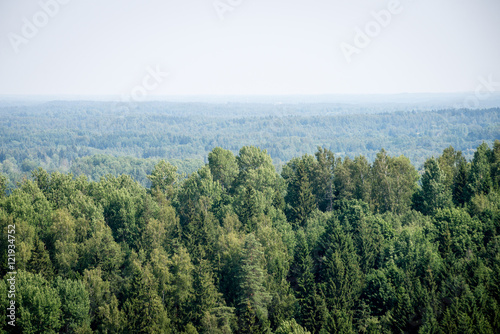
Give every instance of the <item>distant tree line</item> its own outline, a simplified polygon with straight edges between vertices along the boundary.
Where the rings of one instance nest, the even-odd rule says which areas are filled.
[[[471,159],[475,148],[484,141],[491,142],[500,137],[500,109],[474,110],[394,111],[387,105],[387,112],[380,113],[384,106],[373,107],[341,106],[334,104],[256,104],[164,103],[156,102],[140,103],[133,109],[125,109],[109,102],[74,102],[53,102],[23,106],[0,106],[0,171],[8,177],[10,188],[40,166],[49,172],[83,172],[95,180],[108,173],[115,175],[125,174],[132,175],[145,186],[149,186],[145,176],[151,172],[153,165],[161,159],[193,162],[189,169],[174,162],[183,173],[190,174],[205,162],[209,152],[215,147],[223,147],[236,154],[242,146],[251,145],[266,149],[273,159],[273,163],[279,168],[291,159],[307,153],[312,155],[318,146],[327,148],[339,156],[352,158],[363,154],[372,163],[382,146],[392,156],[405,155],[419,169],[427,157],[440,154],[442,150],[450,145],[461,151],[467,159]],[[123,157],[132,157],[141,161]]]

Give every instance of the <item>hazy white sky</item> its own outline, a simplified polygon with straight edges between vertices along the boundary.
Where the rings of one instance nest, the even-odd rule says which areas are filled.
[[[500,82],[500,0],[400,0],[400,5],[391,4],[394,0],[93,0],[0,0],[0,94],[138,95],[233,94],[360,94],[473,91],[479,84],[478,78],[492,75],[493,81]],[[381,14],[378,24],[373,12],[387,14],[389,8],[394,10],[390,18]],[[369,36],[355,38],[358,32],[368,30]],[[349,61],[341,47],[352,52]]]

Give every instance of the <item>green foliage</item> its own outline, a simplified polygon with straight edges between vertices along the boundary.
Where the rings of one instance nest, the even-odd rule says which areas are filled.
[[[416,182],[418,178],[418,173],[407,158],[403,156],[395,158],[389,157],[383,149],[377,155],[372,168],[372,194],[371,199],[373,202],[374,207],[377,212],[385,212],[390,211],[399,214],[404,213],[410,206],[412,197],[416,189]]]
[[[448,178],[440,168],[437,160],[433,158],[426,160],[424,166],[425,170],[421,179],[422,187],[418,194],[417,193],[419,203],[415,205],[419,210],[425,214],[433,214],[436,210],[451,207],[452,203],[451,191],[447,185]]]
[[[139,333],[149,333],[168,332],[170,325],[170,320],[163,304],[162,299],[158,296],[157,291],[156,280],[147,264],[144,268],[141,264],[140,261],[132,256],[130,262],[131,282],[129,292],[129,296],[123,305],[123,307],[126,317],[126,328],[128,332]]]
[[[392,155],[406,155],[415,166],[421,166],[427,157],[440,154],[442,149],[452,145],[470,159],[474,148],[484,141],[491,142],[499,137],[498,125],[500,113],[498,109],[478,110],[444,110],[414,111],[412,107],[388,105],[370,106],[355,104],[348,105],[313,103],[306,104],[238,103],[206,103],[144,102],[135,110],[127,110],[126,115],[117,111],[115,103],[90,101],[61,101],[45,103],[32,103],[15,106],[0,105],[0,147],[0,171],[8,177],[10,187],[14,187],[34,167],[41,167],[50,172],[57,171],[89,176],[93,182],[108,174],[116,176],[123,174],[131,175],[145,186],[149,186],[146,176],[160,159],[167,159],[183,173],[190,174],[203,165],[203,160],[214,147],[222,147],[236,153],[243,145],[252,145],[267,149],[277,165],[307,153],[312,154],[318,145],[338,154],[352,157],[363,155],[370,161],[374,160],[378,150],[383,146]]]
[[[55,267],[59,275],[66,277],[71,276],[71,273],[78,263],[79,252],[78,251],[78,245],[75,241],[76,233],[76,224],[74,219],[66,210],[62,209],[60,210],[56,210],[53,215],[53,222],[50,231],[50,245],[49,247],[54,249],[53,256],[55,260]]]
[[[166,195],[167,195],[167,198],[172,198],[175,194],[174,183],[178,182],[179,176],[177,173],[177,169],[178,168],[163,160],[157,163],[148,178],[151,182],[151,189],[157,189]]]
[[[445,255],[454,256],[460,258],[472,253],[473,254],[479,250],[481,246],[482,227],[478,219],[472,217],[463,209],[444,209],[437,212],[433,219],[437,232],[437,240],[439,244],[440,251]]]
[[[89,314],[90,310],[90,306],[89,295],[83,283],[79,281],[66,280],[59,277],[55,280],[54,286],[59,294],[61,302],[62,330],[69,333],[75,333],[90,332],[90,318]]]
[[[33,248],[29,262],[27,267],[30,272],[35,273],[39,273],[45,278],[49,280],[53,277],[53,266],[49,256],[49,253],[46,248],[44,243],[37,237],[35,237]]]
[[[60,330],[65,323],[62,319],[63,314],[61,300],[58,290],[50,285],[41,275],[28,273],[20,270],[15,277],[16,281],[16,303],[17,307],[16,316],[16,325],[20,328],[22,333],[54,333]],[[5,279],[10,278],[8,274]]]
[[[496,191],[500,191],[500,140],[495,140],[491,154],[490,162],[491,164],[491,177],[493,186]]]
[[[294,320],[296,319],[290,319],[292,320],[287,320],[283,321],[275,332],[275,334],[309,334],[311,333],[307,331]]]
[[[253,233],[246,236],[238,275],[239,287],[238,307],[239,315],[242,321],[239,325],[240,331],[246,327],[245,332],[252,328],[259,328],[258,331],[262,332],[267,325],[268,313],[267,307],[271,300],[271,296],[266,290],[264,284],[265,274],[262,268],[261,264],[263,260],[261,245],[256,239]]]
[[[206,313],[210,314],[213,310],[222,305],[222,294],[217,291],[217,287],[214,283],[214,276],[210,264],[205,260],[201,260],[199,265],[195,267],[195,269],[193,284],[193,288],[195,297],[194,304],[194,315],[193,317],[197,323],[200,323]]]
[[[467,187],[469,199],[477,194],[488,194],[490,191],[492,186],[490,159],[491,152],[487,144],[483,142],[477,149],[472,160],[470,174],[469,172],[468,189]]]
[[[237,157],[227,150],[214,149],[207,164],[185,178],[179,178],[175,168],[162,161],[151,175],[155,187],[148,189],[128,176],[107,176],[97,182],[81,177],[38,169],[0,200],[0,228],[5,237],[15,228],[15,239],[0,239],[0,249],[16,251],[16,331],[24,333],[292,333],[437,333],[446,332],[497,333],[500,329],[500,197],[498,183],[499,144],[497,140],[492,150],[482,143],[470,164],[461,152],[448,147],[438,159],[427,159],[422,170],[421,187],[417,185],[418,173],[405,157],[392,157],[382,150],[372,164],[363,156],[342,159],[323,147],[315,154],[293,159],[284,165],[280,177],[266,151],[252,146],[243,147]],[[11,330],[6,321],[10,272],[6,266],[1,268],[0,297],[1,333]],[[9,252],[1,252],[0,260],[7,264]]]
[[[82,247],[80,259],[80,267],[90,269],[95,268],[99,268],[103,269],[106,276],[111,276],[116,273],[117,269],[121,267],[124,255],[123,251],[113,238],[111,228],[103,221],[96,222],[96,224],[89,238],[84,243]]]
[[[250,233],[256,230],[256,221],[257,217],[261,211],[259,205],[256,190],[249,184],[240,195],[239,200],[240,204],[238,209],[239,213],[239,219],[242,223],[245,228],[246,232]]]
[[[447,189],[451,189],[454,182],[454,179],[457,173],[457,169],[461,162],[465,159],[461,151],[457,151],[451,146],[443,150],[443,153],[439,156],[438,161],[440,170],[444,173],[444,182]]]
[[[110,177],[99,182],[94,190],[97,193],[95,197],[101,201],[103,208],[103,212],[106,222],[113,232],[113,236],[117,242],[125,242],[132,247],[138,247],[137,243],[145,220],[141,217],[144,211],[143,205],[146,197],[146,191],[137,183],[127,176],[121,176],[117,178]]]
[[[218,181],[224,189],[230,189],[234,181],[238,174],[238,165],[236,159],[234,155],[231,151],[216,147],[211,151],[208,155],[209,166],[214,179],[214,181]]]
[[[331,211],[333,202],[334,190],[333,177],[335,165],[335,156],[333,152],[327,149],[319,147],[315,155],[317,163],[314,166],[314,173],[308,175],[312,184],[313,192],[316,199],[318,208],[323,211]]]
[[[185,248],[180,247],[173,256],[172,255],[170,272],[172,273],[171,288],[172,289],[166,297],[166,305],[168,305],[168,311],[173,317],[173,321],[177,328],[181,328],[188,323],[193,316],[193,311],[191,307],[195,297],[193,287],[193,273],[194,267],[191,261],[190,255]]]
[[[28,222],[30,225],[35,227],[35,232],[41,236],[42,240],[47,237],[49,232],[48,230],[51,223],[51,219],[53,208],[51,204],[47,199],[43,193],[33,181],[27,181],[22,184],[20,188],[16,188],[10,196],[6,200],[4,206],[5,211],[12,216],[14,223],[22,220]]]
[[[243,186],[252,185],[258,191],[264,191],[268,187],[273,186],[276,178],[276,173],[270,156],[266,151],[253,146],[245,146],[240,149],[239,154],[236,158],[239,170],[239,173],[236,181],[238,186]]]
[[[287,217],[294,227],[304,226],[306,221],[309,216],[316,208],[316,202],[308,176],[307,165],[306,167],[305,157],[295,165],[295,170],[288,183],[287,194],[284,200],[288,203],[287,212]]]
[[[156,158],[142,158],[127,156],[116,156],[101,154],[94,154],[96,155],[84,156],[76,159],[71,165],[69,171],[73,174],[77,176],[83,175],[90,180],[96,182],[107,175],[112,175],[116,177],[123,174],[131,176],[142,185],[149,188],[151,186],[151,182],[148,177],[161,159]],[[168,159],[168,163],[176,167],[179,174],[190,174],[194,172],[199,168],[203,166],[203,161],[194,158],[181,160],[177,159]]]
[[[455,174],[453,182],[452,189],[453,200],[454,204],[458,206],[462,206],[466,203],[467,199],[468,192],[467,187],[468,189],[468,178],[470,166],[465,159],[461,159],[457,168],[456,174]]]
[[[290,278],[295,289],[299,304],[299,319],[301,324],[306,328],[316,332],[320,330],[325,320],[325,314],[326,309],[323,298],[318,293],[318,289],[315,282],[314,272],[314,265],[307,242],[305,234],[302,229],[297,232],[297,244],[294,261],[294,265],[290,272]]]
[[[7,185],[7,177],[0,173],[0,199],[2,198],[6,195]]]
[[[384,314],[393,307],[396,300],[396,289],[390,283],[385,274],[384,271],[377,270],[368,274],[365,278],[365,286],[363,290],[362,297],[363,301],[367,304],[370,309],[372,315],[376,316],[380,316]]]
[[[362,286],[362,274],[359,264],[359,259],[356,252],[351,234],[344,229],[336,219],[332,219],[329,223],[328,229],[323,236],[319,246],[322,263],[320,273],[324,288],[327,305],[330,309],[337,308],[343,309],[352,307],[354,302],[359,296]]]
[[[104,304],[104,306],[100,306],[98,310],[100,316],[102,320],[99,319],[98,326],[100,330],[104,333],[123,333],[127,324],[127,320],[125,314],[125,312],[119,309],[119,304],[118,300],[115,295],[112,295],[111,300],[109,304]]]

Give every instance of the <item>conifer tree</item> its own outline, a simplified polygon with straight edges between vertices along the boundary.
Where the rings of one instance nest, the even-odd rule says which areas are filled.
[[[58,277],[55,281],[54,285],[58,292],[61,300],[62,321],[63,325],[62,330],[69,333],[88,332],[90,331],[90,306],[89,295],[84,285],[81,281],[74,281]]]
[[[314,264],[310,253],[305,234],[303,230],[297,231],[297,244],[293,267],[291,280],[296,280],[296,292],[299,304],[300,312],[300,323],[306,328],[316,334],[322,327],[325,321],[324,302],[318,293],[315,281],[314,272]]]
[[[0,198],[1,200],[4,196],[5,198],[7,187],[7,178],[2,174],[0,174]]]
[[[430,158],[424,164],[425,171],[422,177],[422,189],[420,190],[422,201],[422,206],[420,209],[423,213],[428,215],[433,213],[435,210],[450,207],[452,203],[451,200],[451,192],[446,186],[446,178],[444,173],[442,172],[436,159]]]
[[[34,274],[23,271],[19,271],[16,276],[16,327],[19,328],[21,333],[54,333],[59,331],[63,325],[61,306],[61,300],[57,289],[51,286],[50,282],[46,280],[39,274]]]
[[[353,178],[354,186],[354,198],[368,203],[370,202],[371,183],[370,176],[370,165],[367,159],[363,156],[356,156],[351,166],[352,170],[351,173]]]
[[[343,309],[350,309],[361,293],[361,285],[362,273],[360,269],[358,258],[351,234],[343,230],[337,219],[332,219],[329,223],[328,229],[324,234],[321,240],[320,253],[322,255],[321,279],[324,284],[328,309],[338,308]]]
[[[467,193],[469,199],[478,194],[487,194],[490,192],[492,185],[490,162],[490,156],[491,152],[487,144],[483,142],[477,149],[474,155],[471,165],[471,169],[469,175]]]
[[[172,273],[171,290],[169,294],[164,297],[168,298],[169,312],[171,315],[173,323],[179,328],[181,328],[189,323],[192,316],[192,304],[194,300],[193,279],[193,274],[194,266],[191,260],[191,257],[187,249],[181,246],[172,257],[171,261],[172,263],[170,272]]]
[[[257,200],[257,194],[254,188],[250,185],[246,186],[242,195],[241,196],[241,204],[239,210],[239,218],[243,225],[247,233],[254,232],[256,228],[255,219],[258,215],[259,211]]]
[[[333,178],[336,162],[334,153],[325,148],[318,147],[318,150],[315,154],[317,163],[314,166],[314,172],[311,176],[311,181],[314,194],[317,201],[318,207],[321,211],[330,211],[333,209],[334,191],[334,187]]]
[[[218,292],[214,282],[213,273],[209,262],[205,259],[201,259],[195,268],[194,275],[193,288],[195,297],[193,306],[194,310],[194,316],[195,324],[200,324],[203,317],[207,312],[209,313],[221,304],[222,294]]]
[[[355,192],[355,183],[353,177],[353,161],[349,157],[345,157],[343,161],[339,158],[335,166],[334,181],[336,200],[348,200],[352,199]]]
[[[453,201],[456,206],[463,206],[467,199],[467,184],[468,180],[469,166],[464,157],[458,163],[457,171],[455,175],[453,180],[452,193]]]
[[[490,161],[491,165],[491,176],[493,187],[496,191],[500,191],[500,140],[495,140],[493,148],[491,152],[491,157]]]
[[[253,308],[250,300],[248,300],[240,306],[239,314],[238,319],[238,334],[245,334],[264,333],[261,327],[262,327],[259,321],[256,310]]]
[[[131,285],[129,291],[129,297],[124,304],[124,310],[127,317],[127,328],[129,332],[138,333],[160,333],[158,332],[168,333],[170,328],[170,321],[161,299],[157,293],[157,284],[149,266],[142,267],[138,259],[133,258],[130,266],[131,276]]]
[[[244,323],[240,323],[239,327],[240,331],[244,329],[241,327],[250,328],[255,326],[259,328],[257,332],[263,332],[269,327],[267,306],[270,302],[271,298],[264,285],[265,277],[261,263],[263,255],[260,244],[256,239],[254,234],[248,234],[245,240],[242,254],[242,258],[239,270],[239,304],[238,302],[239,315]]]
[[[305,165],[303,162],[299,162],[296,167],[296,170],[288,186],[288,192],[285,199],[289,206],[287,211],[289,220],[295,227],[303,226],[311,213],[316,207],[316,203],[308,177]]]
[[[34,273],[39,273],[45,278],[49,280],[53,277],[53,268],[52,263],[49,256],[49,252],[46,250],[45,245],[38,237],[35,237],[34,248],[32,252],[31,257],[28,263],[28,270]]]
[[[312,334],[308,331],[307,331],[294,320],[296,319],[290,319],[292,320],[287,320],[283,321],[275,332],[275,334]]]

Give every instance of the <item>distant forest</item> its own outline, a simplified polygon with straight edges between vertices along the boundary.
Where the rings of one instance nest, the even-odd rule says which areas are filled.
[[[230,334],[265,333],[269,334],[388,333],[500,333],[500,140],[479,144],[469,160],[462,152],[450,146],[438,154],[426,158],[420,174],[407,157],[379,150],[371,163],[365,155],[342,158],[327,148],[289,159],[278,174],[269,152],[254,146],[242,146],[237,153],[218,147],[210,151],[204,164],[186,178],[171,163],[160,160],[146,176],[151,186],[145,187],[127,175],[107,176],[91,182],[86,175],[78,176],[36,168],[7,195],[7,177],[0,175],[0,226],[4,237],[0,239],[0,262],[6,264],[14,248],[16,264],[0,266],[0,333],[133,333]],[[50,122],[26,113],[24,123],[10,125],[16,130],[23,129],[24,137],[9,129],[8,138],[18,138],[11,152],[43,161],[52,148],[51,161],[59,161],[61,152],[79,152],[77,143],[92,142],[103,150],[146,152],[145,144],[138,146],[140,134],[145,134],[138,114],[136,121],[90,117],[80,120],[62,114]],[[406,125],[405,131],[420,132],[428,138],[449,138],[469,144],[477,133],[493,135],[499,129],[481,122],[498,118],[498,110],[473,112],[445,111],[435,113],[332,117],[346,129],[369,133],[371,128],[385,125],[390,132],[395,121]],[[195,118],[189,118],[198,132],[185,132],[186,144],[160,147],[177,150],[204,150],[194,144],[208,140],[202,136],[215,130],[202,131]],[[231,130],[234,140],[242,141],[245,134],[236,130],[273,121],[257,118],[237,127],[238,119],[221,121],[223,129]],[[290,133],[323,128],[319,119],[308,125],[307,118],[291,117]],[[92,138],[90,130],[64,130],[76,124],[90,124],[101,131],[103,138]],[[465,135],[449,137],[443,127],[428,124],[437,119]],[[15,300],[16,326],[7,325],[10,304]],[[441,116],[455,119],[456,126],[445,122]],[[15,277],[15,299],[9,297]],[[148,130],[164,133],[165,129],[152,126]],[[142,139],[162,146],[160,139]],[[294,140],[282,141],[279,146],[293,145]],[[40,154],[36,156],[36,143],[40,143]],[[167,128],[177,127],[171,119]],[[63,145],[75,139],[74,146]]]
[[[164,159],[176,166],[181,174],[189,175],[207,162],[208,153],[215,147],[222,147],[236,154],[242,146],[251,145],[266,149],[278,171],[292,158],[308,153],[313,154],[319,146],[331,150],[338,157],[354,157],[362,155],[372,162],[382,147],[392,156],[405,155],[420,170],[428,157],[437,156],[449,145],[461,151],[466,158],[472,158],[474,149],[484,141],[490,143],[500,137],[500,109],[470,110],[441,110],[431,111],[397,110],[394,104],[388,105],[385,113],[383,104],[372,107],[326,103],[301,104],[241,103],[195,103],[149,102],[130,104],[107,102],[59,102],[21,104],[5,103],[0,105],[0,172],[7,176],[10,189],[39,166],[50,172],[56,171],[88,176],[90,180],[97,181],[104,175],[130,175],[146,187],[151,186],[147,176],[158,161]]]

